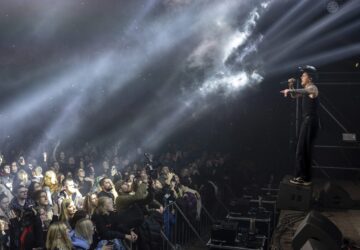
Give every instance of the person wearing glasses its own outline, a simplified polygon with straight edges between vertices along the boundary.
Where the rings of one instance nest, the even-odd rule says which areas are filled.
[[[17,185],[13,190],[15,194],[15,197],[11,200],[10,205],[10,210],[18,211],[22,212],[30,208],[30,209],[34,206],[34,202],[29,198],[28,197],[28,189],[26,186],[22,185]]]

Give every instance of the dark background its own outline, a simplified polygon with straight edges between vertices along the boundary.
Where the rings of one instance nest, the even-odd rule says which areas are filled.
[[[282,98],[279,91],[287,86],[280,83],[294,76],[300,76],[296,66],[307,64],[316,66],[319,72],[320,100],[347,129],[359,137],[360,77],[359,55],[360,27],[355,1],[346,1],[342,7],[349,9],[342,13],[342,8],[335,14],[328,13],[324,0],[315,5],[314,1],[307,1],[296,9],[299,1],[275,1],[259,19],[255,28],[245,45],[237,48],[238,54],[260,34],[265,34],[255,53],[249,54],[241,65],[229,61],[233,69],[248,69],[259,68],[264,78],[260,84],[247,86],[237,93],[226,96],[219,92],[197,100],[195,106],[184,113],[179,122],[166,122],[182,104],[181,100],[192,94],[198,83],[206,79],[207,66],[191,71],[186,66],[186,59],[201,39],[200,35],[185,36],[177,46],[167,48],[165,41],[160,53],[152,54],[140,49],[150,41],[142,39],[141,34],[152,28],[151,23],[159,19],[157,29],[150,34],[162,34],[161,16],[167,20],[189,11],[189,25],[197,20],[196,9],[214,4],[214,0],[192,8],[193,2],[183,1],[90,1],[65,1],[56,4],[38,0],[34,1],[2,1],[0,11],[0,75],[1,79],[0,100],[1,141],[0,150],[21,149],[27,152],[37,153],[48,143],[61,139],[64,147],[90,142],[106,147],[121,140],[124,148],[129,150],[139,145],[152,151],[162,150],[172,143],[187,145],[193,142],[210,151],[232,152],[234,162],[251,161],[265,171],[289,172],[295,145],[295,100]],[[314,159],[321,165],[359,167],[359,150],[324,150],[316,149]],[[346,143],[342,141],[342,129],[320,108],[323,127],[316,144],[358,146],[358,143]],[[93,78],[93,69],[87,65],[109,50],[120,54],[122,65],[115,61],[105,65],[112,67],[110,75],[100,77],[90,88],[86,88],[87,81]],[[316,30],[308,38],[276,59],[286,47],[287,41],[312,28]],[[240,29],[249,11],[262,1],[254,1],[234,16],[233,25]],[[144,64],[138,72],[132,66],[135,48]],[[173,37],[186,31],[188,27],[181,27],[178,32],[174,26]],[[149,142],[161,136],[161,141],[153,146]],[[120,80],[127,83],[124,87],[114,88]],[[77,66],[85,72],[77,79]],[[141,18],[139,17],[151,4],[151,10]],[[135,72],[129,79],[123,80],[131,70]],[[281,18],[291,13],[290,17],[281,23]],[[275,26],[279,32],[267,34]],[[61,88],[73,80],[71,88]],[[41,104],[35,107],[30,105],[38,100]],[[338,30],[346,30],[341,35],[335,35]],[[199,112],[206,105],[210,105],[205,112]],[[139,33],[139,37],[127,34]],[[32,98],[27,99],[31,93],[35,93]],[[347,176],[346,171],[341,174]]]

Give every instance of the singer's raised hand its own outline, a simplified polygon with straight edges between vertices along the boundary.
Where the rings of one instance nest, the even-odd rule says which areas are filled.
[[[279,92],[281,93],[285,96],[283,97],[287,97],[287,96],[290,90],[289,89],[285,89]]]

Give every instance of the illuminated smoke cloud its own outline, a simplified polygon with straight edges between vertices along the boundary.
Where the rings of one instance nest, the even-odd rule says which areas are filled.
[[[203,35],[204,39],[193,51],[188,58],[188,68],[193,69],[206,68],[209,73],[199,88],[201,94],[205,95],[216,92],[220,92],[225,94],[229,94],[234,92],[249,84],[256,84],[261,82],[263,78],[261,71],[258,67],[256,60],[247,60],[249,56],[257,52],[257,48],[264,36],[254,34],[254,30],[261,15],[268,7],[271,1],[265,1],[252,8],[246,20],[240,28],[232,24],[231,22],[236,14],[233,8],[224,8],[222,16],[215,18],[212,24],[213,28]]]

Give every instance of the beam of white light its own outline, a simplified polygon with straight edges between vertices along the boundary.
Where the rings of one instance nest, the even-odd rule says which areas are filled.
[[[288,40],[280,46],[276,47],[272,52],[271,58],[267,63],[273,64],[281,60],[291,51],[302,45],[306,45],[307,42],[311,42],[310,40],[322,31],[328,28],[332,25],[341,23],[345,19],[349,19],[354,16],[358,15],[358,11],[357,11],[360,6],[360,2],[356,1],[350,1],[349,3],[344,5],[340,11],[333,15],[329,15],[319,21],[313,25],[307,28],[302,32],[301,32],[296,36]]]
[[[322,1],[313,1],[311,9],[308,9],[306,5],[310,3],[307,1],[298,1],[298,3],[292,8],[282,17],[281,17],[265,32],[264,37],[266,37],[266,45],[270,48],[277,45],[275,41],[291,39],[291,37],[286,37],[285,34],[290,30],[296,27],[301,25],[304,21],[304,20],[308,20],[320,14],[323,10],[323,5]],[[305,8],[308,11],[304,11]]]
[[[186,29],[189,31],[182,33],[183,38],[180,36],[175,36],[174,25],[177,27],[187,27],[187,15],[184,15],[177,19],[174,19],[165,26],[160,26],[162,23],[156,22],[153,28],[153,31],[157,31],[162,27],[163,29],[161,33],[157,32],[157,35],[150,41],[145,43],[142,48],[135,47],[127,51],[122,51],[120,55],[117,51],[113,51],[107,59],[105,64],[103,56],[93,62],[89,65],[86,65],[87,71],[87,83],[83,88],[83,98],[86,94],[96,82],[97,76],[116,75],[115,80],[115,84],[110,85],[109,88],[110,92],[116,93],[118,91],[130,80],[138,76],[149,63],[150,62],[144,59],[144,55],[151,57],[160,56],[156,55],[166,50],[171,49],[193,33],[197,26],[195,24],[193,29]],[[82,106],[77,104],[82,102],[80,100],[66,105],[68,105],[51,124],[37,144],[39,145],[49,137],[54,138],[61,136],[65,139],[72,134],[75,134],[80,128],[76,126],[72,126],[66,130],[65,134],[62,132],[65,121],[73,122],[74,115],[71,115],[70,111],[75,112]],[[77,80],[83,80],[84,74],[80,74]],[[61,83],[61,87],[69,86],[69,83]],[[142,36],[149,37],[154,34],[145,34]],[[147,41],[150,40],[143,37],[142,40]],[[121,67],[121,73],[116,69]],[[70,79],[74,82],[74,76]],[[40,146],[34,146],[34,148],[39,148]]]
[[[112,74],[119,72],[114,68],[121,65],[114,65],[114,62],[118,61],[120,56],[115,57],[116,51],[112,49],[107,50],[94,61],[87,61],[80,58],[75,59],[68,59],[75,62],[68,63],[72,65],[60,71],[58,70],[52,78],[46,79],[47,83],[45,87],[41,86],[16,98],[13,103],[3,107],[0,113],[3,113],[7,119],[4,119],[3,127],[6,131],[11,128],[16,129],[13,124],[18,124],[23,119],[25,115],[29,115],[38,111],[46,103],[56,103],[62,94],[73,90],[75,86],[83,85],[81,89],[84,96],[96,81],[98,75],[106,76],[106,74]],[[44,25],[48,22],[49,15],[44,15],[35,26],[35,30],[44,35],[44,40],[49,35],[46,31],[48,26]],[[153,8],[157,1],[149,1],[145,4],[145,8],[141,9],[140,14],[133,18],[139,22],[141,22],[148,12]],[[54,9],[56,15],[51,17],[51,25],[61,25],[62,21],[56,22],[56,17],[70,7],[65,5]],[[125,82],[135,76],[136,72],[134,74],[116,83],[116,89],[118,90],[123,87]],[[129,33],[135,24],[133,21],[127,30]],[[122,63],[128,66],[130,59]],[[135,62],[130,65],[138,67]],[[138,61],[144,58],[137,57]],[[5,115],[11,112],[11,116]],[[29,79],[30,75],[25,78]],[[109,61],[111,55],[111,61]],[[133,58],[131,56],[127,58]],[[49,129],[53,131],[50,127]]]
[[[149,146],[155,146],[160,144],[166,137],[172,133],[182,124],[186,123],[189,119],[191,111],[194,109],[194,100],[205,97],[209,94],[213,93],[217,86],[223,86],[232,88],[241,88],[242,86],[246,86],[246,82],[253,78],[256,82],[262,81],[262,77],[259,72],[255,71],[249,73],[244,71],[235,72],[229,71],[222,71],[220,70],[218,75],[214,74],[207,78],[201,86],[199,91],[191,95],[182,102],[178,100],[175,102],[179,107],[169,113],[167,111],[162,118],[147,131],[147,136],[143,139],[142,145]],[[190,62],[194,62],[195,67],[205,65],[207,60],[196,60],[207,54],[208,51],[217,47],[217,42],[213,43],[210,39],[205,39],[203,43],[193,53]],[[338,53],[334,53],[331,57],[335,57],[344,51]],[[225,24],[218,22],[219,27]],[[207,92],[205,86],[210,86]],[[206,95],[201,94],[205,90]],[[352,51],[359,48],[352,48]],[[220,69],[225,69],[221,67],[214,70]],[[308,58],[305,60],[312,59],[313,58]],[[215,83],[222,83],[218,85]]]
[[[47,97],[50,92],[55,99],[55,92],[60,93],[64,92],[72,83],[70,82],[79,82],[80,78],[84,78],[79,75],[86,76],[86,69],[93,68],[87,59],[75,58],[68,58],[67,60],[70,65],[62,70],[57,70],[51,78],[44,80],[47,82],[46,86],[39,87],[39,89],[34,89],[31,93],[27,93],[17,98],[31,105],[23,105],[16,100],[7,107],[2,107],[1,113],[7,110],[13,113],[17,114],[15,106],[20,106],[20,108],[26,106],[28,111],[32,108],[38,107],[42,103],[43,97]],[[44,40],[54,32],[59,26],[63,25],[66,20],[65,16],[77,16],[76,9],[74,7],[74,3],[65,1],[48,4],[37,1],[31,3],[32,12],[33,10],[36,15],[35,21],[31,25],[30,30]],[[153,0],[149,1],[146,1],[144,8],[141,8],[139,14],[133,17],[131,20],[137,20],[130,23],[124,35],[134,35],[132,34],[127,34],[132,31],[138,22],[141,22],[148,12],[154,7],[158,0]],[[32,80],[33,72],[30,72],[30,75],[25,75],[21,82]],[[104,54],[111,54],[116,51],[112,48],[104,52]],[[61,65],[50,65],[51,68],[62,67]],[[39,71],[37,74],[45,73],[49,70],[43,70],[43,72]]]
[[[221,51],[223,47],[216,42],[212,42],[213,32],[217,33],[220,28],[225,36],[220,38],[226,40],[226,36],[232,33],[227,22],[227,18],[232,19],[237,9],[244,3],[239,1],[240,2],[231,2],[231,5],[222,2],[211,6],[206,9],[202,8],[202,12],[197,14],[198,17],[195,23],[193,21],[187,13],[176,26],[172,25],[169,27],[176,31],[177,35],[171,33],[170,40],[179,38],[179,29],[181,30],[180,35],[189,33],[192,30],[200,31],[201,35],[204,40],[200,46],[193,51],[192,55],[189,56],[187,62],[194,67],[203,66],[205,60],[200,59],[198,62],[196,60],[202,57],[204,53],[211,51],[213,46],[218,50]],[[182,111],[187,109],[183,107],[192,108],[192,101],[188,99],[189,97],[182,96],[181,98],[186,98],[187,101],[179,103],[179,111],[167,111],[163,114],[161,114],[161,105],[158,100],[139,112],[138,118],[133,121],[128,127],[120,129],[121,131],[116,133],[116,137],[119,137],[119,145],[127,146],[128,139],[133,132],[138,130],[142,130],[145,125],[143,124],[150,124],[151,116],[158,116],[155,114],[160,112],[160,117],[161,125],[163,120],[171,121],[177,119],[174,117],[181,117]],[[248,79],[247,73],[242,72],[241,74],[229,75],[227,84],[231,85],[234,88],[240,88],[245,85]],[[163,128],[158,129],[155,127],[148,132],[150,139],[144,139],[145,143],[146,144],[152,141],[154,137],[164,139],[166,136],[158,132]],[[254,21],[256,14],[252,13],[250,21],[245,25],[243,27],[250,30],[250,23]],[[217,28],[207,21],[214,18],[217,24]],[[249,76],[259,81],[260,77],[255,73]],[[199,98],[204,95],[201,91],[197,91],[195,96]],[[169,102],[173,104],[173,100],[163,100],[167,107]],[[167,25],[165,25],[165,31],[167,30]],[[183,29],[187,30],[187,32],[181,31]],[[215,62],[218,64],[222,64],[222,62]],[[228,30],[224,33],[224,29]],[[169,41],[169,37],[165,39]],[[226,79],[221,81],[226,82]],[[191,26],[191,29],[187,28]],[[161,32],[166,34],[167,32]],[[206,44],[208,40],[210,42]],[[267,6],[262,7],[266,8]]]
[[[334,41],[338,39],[340,37],[345,37],[356,31],[360,29],[360,20],[357,21],[348,25],[344,27],[343,26],[338,29],[326,34],[319,37],[315,37],[312,41],[304,46],[304,49],[308,50],[312,49],[317,50],[315,49],[320,48],[323,46],[330,43],[328,42],[330,41]]]
[[[222,69],[226,71],[221,71],[205,80],[198,90],[190,94],[181,101],[178,100],[176,106],[175,104],[176,109],[162,118],[151,130],[147,132],[147,136],[142,140],[142,146],[145,146],[153,148],[160,144],[163,140],[184,124],[190,121],[192,116],[191,113],[195,111],[200,114],[207,110],[209,105],[205,105],[210,101],[205,99],[215,92],[222,91],[227,91],[231,92],[240,89],[245,86],[250,82],[259,82],[263,80],[263,77],[255,70],[249,73],[244,71],[233,73],[223,65]],[[188,58],[192,66],[205,66],[200,63],[207,61],[200,58],[205,55],[201,54],[208,51],[205,50],[217,45],[216,43],[212,43],[206,38],[203,43],[198,46]],[[254,12],[253,12],[247,23],[249,24],[243,26],[247,33],[256,25],[255,21],[259,14]],[[262,7],[267,8],[269,4],[263,4]],[[238,47],[244,41],[238,41]],[[202,105],[198,106],[199,99]],[[211,103],[211,105],[216,105],[215,103]],[[237,45],[229,45],[233,47]],[[214,63],[219,65],[222,63]],[[262,3],[269,3],[267,1]],[[218,25],[223,25],[222,23]]]
[[[96,82],[101,77],[104,72],[104,68],[108,68],[111,62],[111,55],[107,54],[99,57],[98,60],[88,63],[83,63],[79,65],[75,63],[76,67],[66,68],[60,75],[47,80],[50,82],[49,86],[44,89],[41,85],[30,94],[25,92],[24,95],[14,100],[12,104],[8,105],[3,109],[0,112],[4,114],[11,113],[11,119],[6,120],[6,123],[2,125],[9,128],[14,128],[14,124],[18,123],[22,119],[26,116],[38,110],[48,103],[56,102],[56,100],[62,96],[58,94],[66,92],[79,85],[90,86],[92,82]]]
[[[193,23],[191,16],[193,16],[194,10],[183,14],[175,18],[169,16],[157,22],[155,26],[149,29],[144,36],[151,37],[153,39],[145,39],[141,50],[143,50],[145,55],[149,57],[161,56],[162,51],[171,49],[180,44],[181,44],[182,40],[190,36],[195,32],[203,30],[204,25],[208,25],[207,21],[210,15],[222,15],[230,10],[234,11],[234,3],[230,5],[219,4],[209,7],[198,14],[197,22]],[[154,110],[144,109],[140,111],[137,119],[132,122],[129,126],[121,131],[117,136],[120,137],[124,134],[128,134],[147,123],[148,117],[154,114]],[[138,62],[128,63],[129,66],[134,65],[134,68],[124,71],[136,76],[141,68],[142,70],[144,64],[149,64],[143,60],[143,56],[141,56]],[[134,53],[130,50],[129,54],[133,55],[128,57],[124,56],[124,58],[130,58],[130,60],[134,60]],[[122,138],[121,141],[126,145],[127,140]],[[162,29],[161,33],[157,32]],[[236,6],[240,5],[236,2]],[[150,108],[153,105],[149,105]],[[116,87],[115,85],[113,91]]]
[[[141,48],[136,46],[127,51],[113,51],[112,53],[108,52],[112,57],[107,59],[105,64],[103,63],[104,59],[102,58],[90,63],[91,67],[86,66],[88,74],[86,75],[87,79],[87,84],[83,87],[84,91],[83,95],[86,96],[87,91],[89,91],[96,81],[94,74],[103,76],[112,75],[115,82],[112,85],[108,86],[109,91],[115,94],[123,86],[132,79],[138,76],[142,71],[150,62],[144,59],[144,55],[150,57],[161,56],[161,52],[169,50],[178,44],[182,42],[182,40],[190,36],[198,27],[198,25],[194,25],[192,29],[182,28],[187,30],[187,32],[182,32],[181,36],[175,36],[176,30],[175,32],[174,27],[188,27],[188,16],[192,14],[188,14],[176,19],[174,18],[165,25],[161,22],[157,22],[151,26],[149,30],[157,33],[147,33],[141,34],[143,41],[146,41]],[[81,105],[75,105],[70,104],[69,108],[64,109],[57,119],[51,123],[51,125],[44,134],[44,136],[56,137],[57,136],[62,135],[62,128],[61,124],[64,124],[64,118],[71,122],[69,110],[76,111]],[[67,135],[74,134],[79,128],[73,125],[72,128],[67,130]],[[152,40],[146,38],[152,36],[155,35]],[[162,27],[162,32],[160,33],[155,31],[159,31]],[[85,76],[81,74],[79,78],[84,77]],[[121,72],[117,69],[121,67]],[[70,84],[62,84],[62,86]]]
[[[32,36],[33,36],[42,41],[46,40],[55,34],[58,29],[61,25],[65,23],[68,18],[75,14],[75,10],[72,3],[67,1],[57,1],[49,3],[36,1],[32,1],[30,7],[28,8],[32,9],[33,15],[38,15],[32,23]]]
[[[185,99],[180,98],[176,101],[174,105],[175,109],[156,124],[152,128],[146,135],[143,139],[140,146],[152,149],[156,149],[166,138],[189,122],[193,118],[193,114],[195,111],[198,116],[203,114],[208,111],[217,104],[209,102],[211,100],[204,100],[198,91],[193,93],[188,93]]]
[[[132,120],[128,126],[124,127],[120,127],[114,131],[107,137],[98,138],[95,142],[95,144],[103,144],[111,138],[118,138],[116,144],[120,148],[126,148],[129,143],[130,143],[134,136],[142,132],[148,128],[150,123],[152,127],[155,120],[159,120],[163,119],[169,113],[168,108],[169,105],[174,105],[174,99],[169,94],[173,90],[173,86],[176,82],[182,67],[180,64],[178,69],[169,76],[169,78],[163,86],[158,90],[156,92],[155,96],[162,97],[160,100],[157,98],[153,98],[150,102],[143,106],[138,112],[136,119]]]
[[[354,44],[356,45],[347,46],[332,50],[323,53],[315,54],[311,56],[293,59],[291,62],[287,62],[286,64],[280,64],[275,67],[273,67],[271,73],[273,74],[285,71],[289,70],[287,69],[295,68],[299,65],[303,65],[311,61],[313,65],[319,66],[327,64],[341,60],[352,56],[360,51],[360,45],[358,44]]]
[[[144,5],[142,8],[141,7],[139,12],[134,18],[133,16],[132,21],[128,26],[124,33],[124,35],[125,37],[130,35],[131,32],[137,32],[138,26],[142,22],[145,17],[159,2],[159,0],[147,0],[149,1],[145,1]]]
[[[85,93],[81,94],[74,93],[76,94],[70,94],[66,97],[71,100],[68,102],[64,102],[63,109],[59,111],[57,117],[50,122],[49,126],[45,128],[42,136],[32,143],[32,154],[37,155],[41,152],[41,148],[43,143],[53,139],[60,138],[62,140],[66,140],[78,130],[81,120],[82,115],[80,111],[85,108],[84,105],[87,97]],[[71,86],[74,87],[74,84],[84,84],[83,89],[86,89],[95,84],[100,82],[106,75],[104,74],[105,68],[109,68],[112,61],[112,56],[107,54],[101,56],[95,61],[87,67],[86,74],[86,78],[83,74],[78,82],[73,83]],[[85,80],[85,83],[81,82]]]

